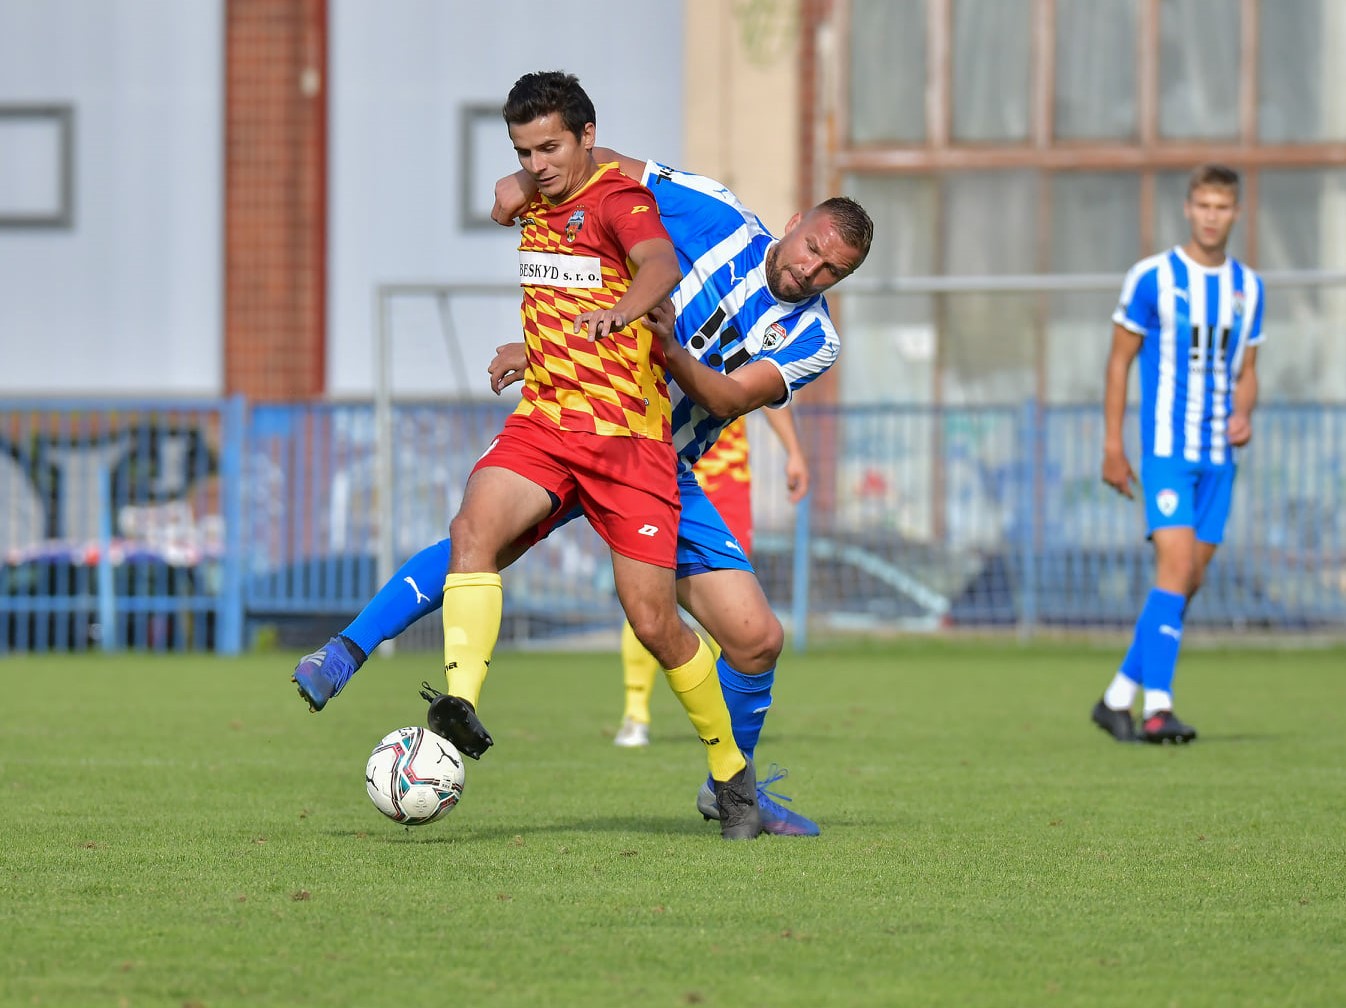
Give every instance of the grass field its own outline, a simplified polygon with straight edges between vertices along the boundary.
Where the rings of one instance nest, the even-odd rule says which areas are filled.
[[[612,654],[499,654],[481,710],[497,746],[468,772],[464,801],[445,821],[415,830],[396,826],[372,809],[361,782],[365,756],[383,733],[423,716],[415,686],[438,677],[434,656],[401,654],[372,662],[324,714],[308,715],[287,679],[293,657],[10,657],[0,660],[0,1004],[77,1006],[440,1005],[602,1006],[1111,1005],[1339,1005],[1346,1001],[1346,651],[1191,651],[1182,659],[1178,711],[1202,731],[1185,749],[1117,745],[1088,723],[1088,712],[1115,665],[1116,651],[1066,644],[914,642],[786,656],[758,763],[785,763],[796,807],[823,823],[822,837],[727,844],[693,809],[705,759],[666,688],[656,696],[654,743],[644,751],[610,745],[620,708],[619,670]]]

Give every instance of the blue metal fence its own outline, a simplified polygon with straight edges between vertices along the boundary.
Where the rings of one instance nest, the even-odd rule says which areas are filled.
[[[782,527],[756,559],[776,601],[783,584],[772,578],[772,553],[796,555],[801,542],[809,543],[807,601],[789,600],[816,627],[866,629],[980,626],[1123,628],[1133,621],[1151,584],[1152,566],[1141,502],[1125,500],[1101,482],[1102,417],[1096,406],[1042,408],[1032,403],[1022,408],[918,410],[894,407],[802,409],[799,418],[813,460],[823,459],[823,478],[809,509],[807,536]],[[1346,629],[1346,479],[1339,449],[1346,441],[1346,407],[1266,405],[1255,414],[1255,441],[1241,456],[1229,528],[1189,616],[1192,623],[1269,630]],[[755,446],[754,477],[770,471]]]
[[[167,649],[240,650],[260,626],[298,625],[307,639],[339,627],[378,587],[379,494],[390,491],[394,553],[399,560],[444,536],[469,471],[509,410],[504,404],[398,404],[392,409],[392,488],[380,488],[374,409],[369,403],[252,405],[234,400],[206,401],[0,401],[0,650]],[[1151,565],[1140,506],[1114,495],[1098,478],[1102,425],[1097,407],[1027,406],[1019,408],[799,407],[799,422],[814,469],[813,491],[805,507],[790,508],[781,485],[779,448],[753,418],[756,562],[768,596],[792,622],[797,643],[813,633],[1001,626],[1028,632],[1045,627],[1125,628],[1149,588]],[[1346,627],[1346,481],[1339,449],[1346,441],[1346,407],[1263,405],[1257,413],[1255,443],[1243,456],[1228,535],[1189,619],[1219,627],[1340,631]],[[619,624],[606,549],[579,521],[538,546],[506,575],[506,640],[536,639]]]
[[[61,400],[0,403],[0,645],[0,650],[38,651],[136,648],[149,650],[212,649],[235,652],[241,647],[243,606],[236,559],[241,528],[237,496],[245,405],[238,399],[220,402]]]

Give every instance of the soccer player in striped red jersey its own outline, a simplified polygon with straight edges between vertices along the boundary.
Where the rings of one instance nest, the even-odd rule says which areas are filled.
[[[1239,176],[1231,168],[1208,163],[1192,171],[1184,206],[1191,233],[1186,243],[1138,262],[1127,274],[1114,318],[1112,346],[1105,376],[1103,482],[1131,499],[1135,475],[1124,451],[1122,430],[1130,366],[1138,359],[1141,384],[1141,491],[1156,562],[1155,581],[1135,626],[1133,641],[1116,675],[1092,713],[1093,722],[1120,741],[1191,742],[1197,731],[1173,712],[1172,685],[1181,642],[1185,611],[1223,537],[1236,473],[1235,451],[1252,437],[1251,415],[1257,398],[1256,356],[1263,339],[1263,282],[1254,271],[1227,254],[1226,247],[1239,210]],[[1140,728],[1132,721],[1132,708],[1138,692],[1143,692]]]
[[[493,742],[474,712],[503,618],[500,571],[540,539],[549,518],[580,508],[611,550],[616,592],[637,636],[659,661],[705,747],[727,839],[755,838],[761,830],[752,766],[736,746],[712,651],[679,617],[675,583],[679,498],[662,355],[644,318],[681,280],[681,269],[651,193],[612,165],[598,165],[593,156],[595,116],[592,104],[574,76],[558,72],[525,74],[513,87],[502,110],[516,154],[537,192],[521,215],[519,266],[527,363],[521,403],[473,469],[451,531],[450,563],[443,592],[447,694],[426,687],[429,727],[477,758]]]
[[[778,239],[729,190],[714,180],[598,149],[595,156],[651,188],[685,274],[670,298],[649,313],[676,384],[669,385],[680,507],[677,556],[678,598],[723,650],[715,663],[737,746],[751,760],[771,703],[776,661],[783,647],[783,630],[755,576],[747,554],[695,478],[694,465],[734,419],[764,405],[776,412],[835,362],[840,343],[822,294],[861,265],[873,241],[873,223],[859,203],[837,196],[791,218]],[[438,601],[415,591],[415,585],[438,577],[451,544],[448,538],[412,556],[342,632],[299,661],[293,677],[312,710],[320,710],[348,683],[372,649],[432,610]],[[759,784],[757,797],[763,828],[774,835],[815,836],[819,825],[780,804],[766,786],[784,771]],[[512,225],[534,203],[537,181],[526,170],[498,181],[493,220]],[[530,359],[522,344],[502,345],[489,370],[496,393],[529,373]],[[698,790],[696,806],[709,819],[721,818],[709,780]],[[538,539],[565,523],[566,516],[554,512],[535,532]]]

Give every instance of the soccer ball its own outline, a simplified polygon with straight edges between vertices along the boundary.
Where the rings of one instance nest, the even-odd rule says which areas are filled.
[[[405,727],[386,735],[373,750],[367,762],[365,777],[368,795],[380,812],[397,822],[406,825],[424,825],[440,819],[457,805],[464,787],[463,757],[449,741],[423,727]]]

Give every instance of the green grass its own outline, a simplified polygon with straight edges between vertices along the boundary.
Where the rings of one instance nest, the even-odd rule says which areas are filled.
[[[497,743],[481,763],[469,763],[463,803],[442,823],[406,830],[378,816],[363,791],[363,760],[381,735],[424,714],[414,687],[438,676],[433,655],[376,659],[323,715],[308,716],[287,680],[293,657],[7,657],[0,671],[0,1005],[449,1005],[830,1006],[881,1005],[1340,1005],[1345,974],[1346,652],[1191,650],[1182,661],[1179,713],[1202,729],[1199,742],[1183,749],[1116,745],[1088,723],[1088,712],[1114,667],[1118,650],[1067,644],[902,642],[786,657],[759,763],[787,763],[796,807],[823,823],[823,837],[725,844],[692,807],[705,759],[666,688],[656,695],[654,744],[647,750],[615,750],[610,741],[621,707],[615,655],[500,654],[484,692],[482,714]]]

